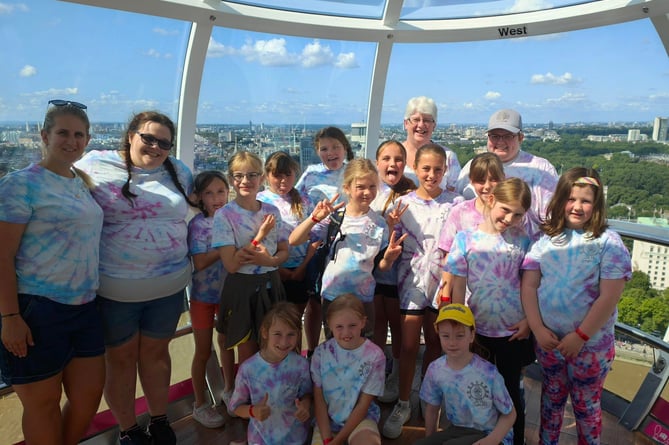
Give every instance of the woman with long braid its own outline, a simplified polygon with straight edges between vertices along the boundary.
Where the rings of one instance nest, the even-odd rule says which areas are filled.
[[[94,183],[93,196],[105,212],[100,251],[100,283],[98,298],[105,336],[107,377],[104,394],[121,430],[120,445],[176,444],[176,437],[166,418],[171,367],[168,345],[184,307],[184,290],[190,279],[191,267],[188,257],[187,232],[188,195],[192,186],[192,173],[182,162],[169,155],[175,136],[175,126],[168,117],[157,112],[149,111],[136,114],[130,121],[118,151],[91,151],[77,165],[90,175]],[[134,405],[137,373],[142,385],[151,417],[148,428],[144,429],[137,424]]]

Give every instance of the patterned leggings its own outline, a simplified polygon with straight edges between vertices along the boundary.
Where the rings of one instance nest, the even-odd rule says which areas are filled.
[[[612,344],[609,350],[601,351],[582,351],[574,358],[565,359],[557,350],[546,352],[537,346],[536,351],[537,359],[543,370],[541,405],[541,416],[540,445],[558,445],[563,420],[564,410],[568,396],[571,396],[572,404],[576,422],[579,445],[596,445],[600,443],[602,426],[601,397],[604,381],[615,355],[615,350]]]

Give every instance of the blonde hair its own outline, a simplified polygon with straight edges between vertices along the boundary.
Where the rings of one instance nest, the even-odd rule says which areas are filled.
[[[302,325],[300,313],[297,307],[293,303],[282,301],[274,304],[274,306],[264,315],[260,328],[260,345],[261,349],[265,349],[267,345],[266,337],[269,337],[269,331],[276,320],[284,323],[290,328],[297,332],[297,341],[294,351],[299,354],[302,342],[301,336],[302,330]]]
[[[373,176],[378,184],[378,172],[374,164],[371,160],[364,158],[350,160],[346,166],[343,177],[343,183],[342,185],[350,188],[354,181],[361,178],[369,176]]]
[[[256,171],[261,174],[263,173],[263,163],[261,159],[256,155],[250,152],[244,151],[240,151],[233,154],[229,160],[228,165],[228,174],[231,178],[234,170],[249,166]]]
[[[532,197],[529,187],[524,181],[518,178],[512,177],[499,182],[491,193],[495,200],[501,203],[507,204],[516,202],[520,203],[523,208],[527,212],[531,205]]]
[[[337,297],[329,304],[326,315],[326,321],[329,322],[332,317],[338,312],[345,310],[350,310],[360,317],[361,321],[366,318],[364,306],[360,299],[352,293],[346,293],[348,294],[343,294]]]

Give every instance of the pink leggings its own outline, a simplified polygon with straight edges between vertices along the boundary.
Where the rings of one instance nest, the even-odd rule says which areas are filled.
[[[542,394],[541,399],[541,416],[540,445],[558,445],[563,420],[564,410],[568,396],[571,396],[572,404],[576,422],[579,445],[599,445],[602,427],[601,398],[604,381],[615,355],[615,350],[612,344],[609,349],[604,351],[582,351],[574,358],[566,359],[556,350],[546,352],[537,346],[536,351],[537,359],[543,370]]]

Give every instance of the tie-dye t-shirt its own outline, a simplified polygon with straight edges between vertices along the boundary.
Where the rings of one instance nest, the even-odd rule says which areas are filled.
[[[286,239],[290,232],[305,219],[311,215],[313,207],[307,197],[301,195],[302,201],[302,217],[300,218],[294,214],[291,207],[292,201],[289,194],[281,195],[275,193],[268,189],[257,194],[257,199],[261,201],[273,205],[278,208],[287,231]],[[289,259],[280,266],[284,268],[294,268],[298,266],[303,262],[306,255],[309,244],[310,243],[306,242],[297,246],[289,246]]]
[[[278,243],[287,242],[288,234],[284,227],[279,210],[275,206],[262,202],[260,210],[256,211],[247,210],[239,206],[236,201],[231,201],[215,212],[212,239],[212,247],[234,246],[238,249],[250,244],[261,226],[265,215],[272,214],[275,218],[275,225],[261,242],[272,256],[276,252]],[[277,267],[263,266],[251,264],[245,264],[239,268],[238,273],[251,274],[263,274],[277,269]]]
[[[26,224],[15,258],[18,292],[42,296],[62,304],[79,305],[94,300],[98,284],[98,269],[99,243],[102,227],[103,214],[80,177],[65,178],[36,164],[32,164],[26,168],[9,174],[0,179],[0,193],[2,200],[0,207],[0,221],[16,224]]]
[[[228,271],[225,270],[220,260],[215,262],[203,270],[195,271],[192,276],[192,283],[190,296],[191,300],[199,301],[204,303],[219,304],[222,286]],[[188,236],[189,254],[194,255],[207,253],[213,249],[211,246],[213,222],[213,217],[206,217],[201,213],[192,218],[188,226]]]
[[[631,276],[631,261],[629,253],[618,234],[611,230],[607,230],[598,238],[591,238],[588,233],[578,230],[566,229],[561,235],[551,238],[544,234],[531,248],[525,258],[521,269],[541,270],[541,280],[537,293],[539,309],[544,325],[560,338],[575,330],[581,323],[599,295],[601,279],[620,279],[629,280]],[[584,344],[583,349],[591,351],[604,351],[609,349],[614,341],[614,327],[617,314],[617,308],[603,327]]]
[[[537,239],[541,234],[539,226],[541,221],[545,218],[545,213],[558,181],[558,175],[553,165],[545,159],[520,150],[516,158],[502,165],[506,178],[516,177],[525,181],[530,189],[532,197],[531,209],[526,213],[524,224],[526,231],[532,240]],[[457,189],[467,200],[476,197],[474,190],[469,181],[469,175],[471,160],[463,167],[458,180]]]
[[[461,171],[461,167],[457,156],[453,151],[446,147],[442,146],[446,154],[446,164],[447,170],[441,182],[440,187],[445,190],[456,191],[457,181]],[[412,180],[415,184],[419,184],[416,173],[411,166],[407,165],[404,171],[404,176]]]
[[[520,269],[525,255],[530,245],[529,237],[519,228],[512,227],[500,234],[490,234],[477,229],[469,229],[456,233],[444,270],[456,276],[467,277],[467,303],[475,316],[477,333],[490,337],[506,337],[515,334],[509,328],[525,318],[520,297]]]
[[[346,201],[346,196],[342,191],[342,184],[345,168],[345,164],[337,170],[330,170],[322,163],[308,166],[298,181],[295,187],[302,196],[307,196],[313,206],[324,199],[332,199],[336,193],[340,193],[337,203]]]
[[[442,228],[453,205],[462,201],[462,197],[454,193],[445,190],[436,198],[429,200],[422,199],[415,192],[411,192],[401,199],[403,204],[408,204],[407,210],[403,213],[398,226],[394,229],[401,234],[409,234],[403,243],[403,249],[398,262],[398,288],[400,296],[400,308],[406,310],[421,310],[432,305],[432,299],[436,292],[441,278],[444,254],[437,246]]]
[[[251,418],[249,422],[247,440],[248,444],[259,445],[303,445],[308,438],[310,423],[298,421],[295,417],[296,408],[296,399],[312,393],[312,383],[307,359],[291,351],[286,358],[278,363],[270,363],[266,361],[257,353],[241,364],[235,380],[235,388],[230,403],[229,410],[233,411],[241,405],[261,403],[265,396],[268,395],[268,404],[272,410],[269,417],[263,421]]]
[[[457,203],[453,206],[442,229],[438,247],[445,252],[449,252],[451,248],[456,233],[466,229],[479,227],[477,226],[483,222],[483,214],[476,209],[476,198]]]
[[[361,346],[352,350],[343,349],[333,337],[316,348],[311,360],[311,374],[314,385],[321,388],[328,411],[332,431],[337,432],[341,430],[356,405],[361,393],[379,397],[384,392],[385,378],[385,356],[383,352],[376,344],[366,339]],[[366,418],[378,423],[380,416],[380,409],[376,403],[371,402]]]
[[[322,297],[327,300],[332,301],[338,296],[347,293],[353,293],[365,303],[372,302],[374,297],[375,281],[372,273],[374,268],[374,260],[377,254],[387,246],[389,234],[385,220],[375,212],[371,210],[366,214],[355,217],[345,214],[341,228],[341,235],[333,242],[334,259],[327,262],[322,279]],[[329,217],[314,226],[311,233],[312,241],[321,240],[326,237]]]
[[[420,392],[420,398],[431,405],[443,406],[448,420],[456,426],[472,428],[489,433],[494,429],[501,415],[511,413],[513,406],[512,401],[505,386],[503,378],[494,365],[474,354],[470,364],[459,370],[454,370],[448,366],[448,358],[444,355],[432,362],[429,366],[421,385]],[[503,441],[503,445],[513,445],[513,429],[509,430]]]
[[[100,273],[109,277],[125,279],[143,279],[162,276],[177,272],[189,266],[186,223],[189,207],[184,197],[177,189],[164,165],[150,170],[133,167],[131,172],[130,191],[138,196],[131,202],[122,195],[122,188],[127,179],[126,164],[119,151],[89,151],[76,165],[91,176],[94,183],[93,196],[105,212],[100,251]],[[186,165],[175,158],[170,157],[180,183],[187,195],[192,187],[192,174]]]

